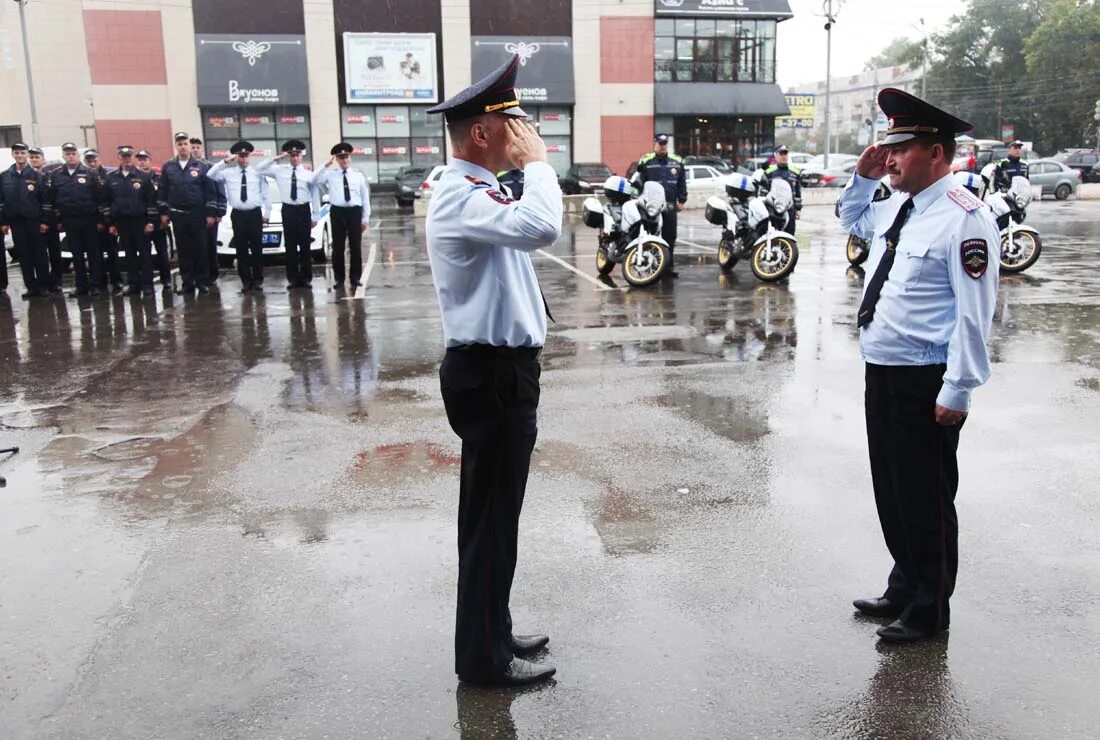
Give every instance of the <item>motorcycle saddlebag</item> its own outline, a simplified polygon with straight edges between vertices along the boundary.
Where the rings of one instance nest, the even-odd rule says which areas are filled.
[[[705,217],[708,222],[712,224],[723,226],[727,225],[728,212],[726,211],[725,204],[720,198],[713,197],[707,200],[705,208]]]
[[[589,197],[583,202],[582,211],[582,218],[585,225],[591,228],[602,228],[603,224],[604,214],[603,207],[599,200],[593,197]]]

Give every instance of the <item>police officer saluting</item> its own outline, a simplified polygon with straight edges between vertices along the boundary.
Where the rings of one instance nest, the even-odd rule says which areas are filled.
[[[958,562],[958,525],[954,502],[959,480],[956,456],[961,427],[969,412],[971,392],[990,377],[987,346],[997,290],[999,235],[991,213],[977,197],[955,183],[950,170],[957,136],[973,126],[903,91],[888,88],[879,92],[878,103],[891,122],[883,143],[866,148],[838,205],[843,228],[872,239],[869,263],[874,266],[858,311],[861,352],[866,362],[866,419],[872,478],[881,528],[894,563],[883,597],[856,600],[853,605],[864,614],[895,620],[877,632],[885,642],[915,642],[947,630]],[[880,179],[889,173],[894,196],[873,202]]]
[[[133,161],[134,151],[131,146],[118,146],[119,167],[107,175],[106,181],[111,203],[111,233],[118,237],[120,247],[125,250],[127,258],[128,295],[138,295],[143,290],[151,294],[153,290],[153,277],[150,238],[160,218],[151,179],[135,167]]]
[[[167,233],[168,226],[162,222],[161,217],[168,215],[166,208],[159,200],[159,175],[153,171],[151,164],[151,154],[147,151],[141,149],[136,155],[138,169],[149,178],[156,197],[156,209],[159,217],[154,221],[154,230],[150,236],[152,244],[156,252],[155,266],[160,275],[161,284],[165,290],[171,290],[172,281]]]
[[[262,292],[263,279],[263,227],[268,221],[270,213],[270,201],[266,180],[249,163],[249,159],[255,148],[250,142],[241,140],[231,146],[228,159],[214,165],[209,171],[208,177],[224,184],[228,202],[232,209],[230,213],[239,275],[242,283],[241,293],[252,291]]]
[[[369,186],[364,175],[359,171],[350,167],[350,160],[353,149],[351,144],[342,141],[331,149],[332,157],[317,175],[318,199],[320,188],[325,188],[329,196],[333,240],[332,245],[332,263],[335,290],[342,290],[345,277],[345,244],[350,256],[350,280],[353,286],[359,286],[362,273],[362,236],[368,228],[370,213]]]
[[[50,173],[46,180],[46,224],[57,220],[65,233],[75,270],[75,289],[69,296],[100,295],[100,286],[104,284],[102,249],[99,238],[108,217],[108,198],[105,186],[99,178],[81,163],[77,146],[70,141],[62,145],[64,164]]]
[[[311,234],[318,221],[319,199],[314,198],[314,173],[302,166],[302,155],[306,145],[297,139],[285,142],[280,156],[262,162],[256,166],[256,172],[276,181],[282,202],[281,211],[288,289],[309,288],[312,280],[311,247]],[[281,159],[287,159],[287,164],[274,164]]]
[[[1017,139],[1008,144],[1008,156],[998,163],[994,171],[994,189],[1000,191],[1006,191],[1010,189],[1014,177],[1022,177],[1029,180],[1029,165],[1021,159],[1023,143]]]
[[[775,151],[776,162],[765,169],[765,174],[770,180],[783,179],[790,185],[793,196],[793,209],[784,230],[794,236],[795,233],[796,220],[800,218],[800,212],[802,208],[802,199],[800,177],[800,170],[789,165],[789,150],[787,146],[781,145]]]
[[[50,269],[50,278],[49,293],[60,293],[62,289],[62,284],[64,268],[60,245],[60,237],[57,227],[57,223],[52,221],[48,224],[43,223],[44,228],[40,229],[47,249]],[[38,147],[30,147],[28,151],[30,163],[40,177],[40,183],[44,192],[46,173],[44,168],[45,164],[45,158],[43,150]]]
[[[162,216],[162,225],[172,224],[179,260],[181,287],[177,292],[184,294],[196,291],[203,294],[209,293],[206,230],[225,214],[219,207],[216,183],[206,176],[210,166],[191,156],[190,136],[180,131],[174,137],[177,156],[163,164],[158,195]]]
[[[430,204],[427,220],[428,252],[441,310],[446,352],[440,371],[441,390],[451,427],[462,440],[458,534],[459,564],[455,669],[462,681],[515,687],[548,679],[556,669],[523,660],[549,643],[549,637],[513,635],[509,601],[517,557],[519,520],[535,438],[540,373],[539,356],[546,337],[548,312],[528,253],[555,243],[560,234],[563,213],[562,196],[554,169],[548,164],[545,145],[525,119],[514,90],[519,61],[518,55],[484,80],[427,112],[444,113],[453,146],[453,163],[441,178]],[[524,170],[524,199],[515,202],[501,193],[494,172],[515,168]]]
[[[662,238],[668,243],[670,254],[670,267],[674,267],[674,251],[677,239],[678,219],[677,214],[684,209],[687,199],[686,177],[681,157],[669,152],[669,135],[659,133],[655,138],[655,150],[641,158],[632,181],[640,191],[643,184],[652,181],[660,184],[664,187],[667,206],[663,216]],[[674,278],[679,276],[675,269],[670,269],[666,275]]]
[[[0,175],[0,230],[4,234],[11,234],[26,288],[23,299],[49,295],[51,283],[46,245],[42,233],[45,222],[43,204],[44,191],[40,176],[29,163],[28,144],[16,143],[11,148],[14,164]],[[7,267],[7,255],[2,249],[3,241],[0,237],[0,289],[6,289],[8,284]]]

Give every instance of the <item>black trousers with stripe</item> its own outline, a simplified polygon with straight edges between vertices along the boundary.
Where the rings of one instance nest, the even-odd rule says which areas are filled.
[[[865,412],[871,467],[877,509],[885,541],[894,562],[884,597],[907,606],[900,619],[909,626],[933,632],[946,628],[950,621],[949,601],[955,586],[958,563],[958,522],[954,503],[959,481],[957,454],[961,426],[945,427],[935,422],[935,407],[946,366],[883,366],[866,364]]]
[[[345,279],[345,246],[350,258],[350,272],[347,276],[353,284],[360,281],[363,269],[362,244],[363,233],[361,227],[362,207],[346,207],[332,206],[330,210],[330,221],[332,228],[332,268],[335,282],[342,283]]]
[[[440,369],[441,389],[450,425],[462,441],[458,536],[459,567],[455,643],[455,672],[464,678],[491,678],[505,670],[513,657],[511,646],[512,625],[509,604],[518,551],[518,526],[536,434],[541,372],[536,350],[484,350],[448,350]]]

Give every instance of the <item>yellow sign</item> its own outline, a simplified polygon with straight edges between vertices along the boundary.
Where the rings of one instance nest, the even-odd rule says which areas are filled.
[[[814,127],[815,107],[815,94],[789,94],[784,96],[787,105],[790,110],[790,115],[776,117],[776,128],[799,128],[808,129]]]

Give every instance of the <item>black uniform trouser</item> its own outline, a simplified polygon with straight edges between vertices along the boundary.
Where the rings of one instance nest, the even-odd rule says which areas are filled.
[[[46,235],[43,238],[46,244],[47,251],[50,269],[50,287],[56,289],[60,289],[63,283],[64,265],[62,255],[60,235],[55,224],[51,224]]]
[[[127,263],[127,273],[128,285],[133,289],[152,288],[153,281],[152,260],[149,236],[143,233],[147,222],[145,218],[140,217],[120,217],[115,223],[118,234],[119,247],[125,251]]]
[[[206,232],[207,274],[207,283],[212,284],[218,279],[220,274],[219,267],[219,262],[217,250],[217,237],[219,228],[217,222],[214,226],[207,227]]]
[[[330,220],[332,227],[332,265],[335,282],[340,283],[345,280],[345,243],[350,254],[350,272],[348,276],[353,283],[358,282],[362,274],[362,207],[345,207],[333,206],[330,211]]]
[[[948,627],[950,619],[949,601],[955,586],[958,561],[958,523],[954,504],[959,478],[956,456],[961,426],[945,427],[935,422],[935,407],[946,365],[883,367],[867,363],[866,372],[865,410],[872,476],[879,518],[887,547],[895,562],[884,597],[906,606],[900,618],[907,625],[933,633]]]
[[[170,262],[168,234],[158,223],[153,233],[150,238],[152,245],[156,250],[155,266],[160,276],[161,281],[163,285],[171,285],[172,281]]]
[[[243,287],[260,286],[263,282],[263,253],[262,249],[263,217],[260,207],[246,211],[233,209],[231,216],[238,271]]]
[[[206,239],[206,222],[202,211],[171,211],[170,216],[178,254],[181,283],[183,290],[191,290],[206,283],[208,274]]]
[[[0,231],[0,292],[5,291],[9,285],[8,276],[8,254],[6,246],[6,238]]]
[[[532,451],[536,440],[540,369],[537,349],[510,350],[481,348],[447,351],[440,370],[441,388],[449,423],[462,442],[458,535],[459,567],[455,643],[456,673],[465,678],[484,678],[499,675],[512,661],[509,598],[517,560],[519,519],[523,503]]]
[[[312,216],[310,204],[293,205],[284,203],[282,208],[283,239],[286,255],[286,267],[287,281],[292,285],[305,285],[310,283],[312,278],[311,245],[311,226]]]
[[[669,244],[670,259],[673,255],[677,239],[678,221],[678,214],[674,205],[662,214],[662,238]],[[674,265],[674,260],[670,260],[670,267]]]
[[[99,287],[106,287],[109,278],[110,285],[119,286],[123,283],[118,256],[118,239],[106,230],[99,232],[99,242],[101,251],[104,256],[104,275]]]
[[[37,220],[18,219],[9,224],[16,255],[18,258],[25,286],[28,292],[34,292],[48,290],[51,284],[47,246],[40,232],[41,223]],[[7,256],[3,255],[6,263]]]
[[[783,230],[793,236],[796,231],[796,212],[793,208],[788,211],[787,222]]]
[[[94,214],[84,216],[63,216],[63,225],[70,252],[72,256],[75,274],[75,287],[78,292],[85,292],[94,287],[98,288],[104,281],[102,253],[97,226],[97,218]]]

